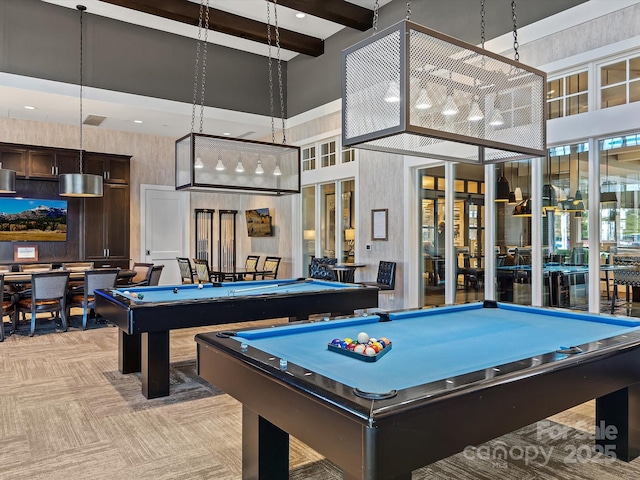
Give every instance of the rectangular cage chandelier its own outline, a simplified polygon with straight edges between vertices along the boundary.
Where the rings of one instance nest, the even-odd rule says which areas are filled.
[[[265,195],[284,195],[301,193],[300,166],[300,148],[296,146],[209,135],[192,132],[176,141],[175,169],[176,179],[176,190],[207,192],[247,193]]]
[[[505,162],[525,158],[546,156],[546,73],[407,20],[404,20],[343,51],[342,58],[342,146],[477,164]]]

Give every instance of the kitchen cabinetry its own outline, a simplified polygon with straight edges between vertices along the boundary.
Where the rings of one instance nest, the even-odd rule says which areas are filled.
[[[28,178],[56,179],[61,174],[75,173],[79,171],[79,154],[76,152],[67,152],[51,150],[30,150],[28,158]]]

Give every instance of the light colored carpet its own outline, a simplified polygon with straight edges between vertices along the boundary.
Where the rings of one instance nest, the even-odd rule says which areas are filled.
[[[28,337],[26,324],[0,344],[0,479],[12,480],[193,479],[237,480],[241,478],[241,406],[237,401],[201,380],[195,373],[195,334],[216,329],[212,327],[174,331],[171,335],[171,396],[147,401],[142,395],[139,374],[121,375],[117,369],[117,328],[90,323],[90,330],[80,331],[78,317],[74,317],[68,332],[55,331],[50,320],[39,321],[35,337]],[[640,478],[640,460],[628,464],[618,461],[611,463],[595,457],[591,440],[582,439],[585,429],[593,429],[593,402],[551,418],[548,427],[560,422],[571,427],[561,439],[552,439],[540,434],[533,425],[414,472],[413,479],[471,479],[504,480],[567,479],[629,480]],[[292,437],[290,460],[290,479],[295,480],[328,480],[341,478],[340,469]],[[551,448],[553,455],[545,465],[541,456],[530,460],[518,459],[520,450],[541,454]],[[510,453],[504,462],[487,457],[505,446]],[[226,329],[273,323],[268,321],[223,326]],[[579,451],[581,457],[571,457],[572,451]]]

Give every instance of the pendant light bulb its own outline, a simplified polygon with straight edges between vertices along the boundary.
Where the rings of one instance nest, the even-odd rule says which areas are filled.
[[[282,174],[281,170],[279,166],[280,165],[276,165],[276,166],[273,173],[274,176],[281,176]]]
[[[452,116],[457,115],[458,111],[458,108],[454,101],[453,96],[454,95],[450,94],[446,97],[446,100],[443,108],[441,112],[443,116]]]
[[[422,88],[420,91],[419,95],[415,103],[415,108],[419,110],[425,110],[431,108],[432,104],[432,102],[430,98],[427,93],[426,89]]]
[[[200,157],[197,157],[195,162],[194,163],[194,168],[199,169],[205,168],[204,167],[204,165]]]
[[[215,169],[218,171],[223,171],[225,170],[225,166],[223,162],[222,161],[221,155],[218,155],[218,158],[217,163]]]
[[[390,81],[389,86],[383,98],[387,102],[391,103],[395,103],[400,101],[400,92],[398,82],[394,81]]]
[[[239,173],[243,173],[245,170],[245,169],[243,165],[241,157],[238,160],[237,167],[236,165],[235,172]]]
[[[523,201],[523,196],[522,191],[520,187],[516,187],[515,192],[514,190],[515,195],[515,199],[517,203],[519,203]]]
[[[491,119],[489,123],[492,126],[501,126],[505,123],[502,115],[499,109],[498,108],[494,108],[494,110]]]
[[[264,173],[264,170],[261,163],[261,160],[258,160],[257,165],[255,171],[256,174],[261,175]]]
[[[472,122],[476,122],[481,120],[484,118],[484,114],[480,108],[477,100],[474,100],[471,106],[469,115],[468,120]]]

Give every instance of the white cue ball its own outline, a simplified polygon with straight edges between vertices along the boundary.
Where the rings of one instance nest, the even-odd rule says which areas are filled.
[[[365,344],[369,341],[369,335],[365,332],[360,332],[359,334],[358,332],[357,339],[358,343]]]
[[[198,288],[197,286],[198,289],[203,289],[203,284],[198,284]]]

